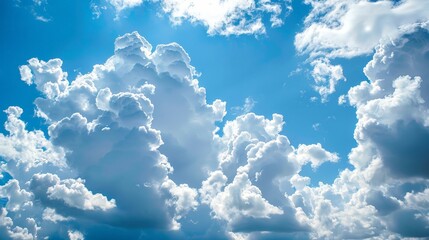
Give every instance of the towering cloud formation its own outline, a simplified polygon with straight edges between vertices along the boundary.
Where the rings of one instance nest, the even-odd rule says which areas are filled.
[[[364,70],[369,80],[354,87],[348,93],[349,102],[356,108],[358,121],[355,132],[356,146],[348,156],[353,168],[342,171],[333,183],[312,186],[310,177],[302,174],[301,169],[308,164],[314,171],[325,162],[337,162],[340,156],[324,149],[319,143],[294,147],[282,132],[284,121],[282,115],[274,114],[269,118],[249,112],[225,123],[221,130],[215,124],[225,116],[226,103],[219,100],[207,104],[204,88],[200,87],[188,55],[177,43],[159,45],[155,49],[136,32],[119,37],[116,41],[114,55],[103,64],[94,66],[92,71],[71,81],[61,67],[62,61],[58,59],[43,61],[34,58],[20,68],[22,80],[40,91],[41,96],[35,100],[37,116],[43,118],[48,126],[46,133],[38,130],[29,131],[21,117],[23,109],[11,106],[5,112],[8,118],[5,124],[7,135],[0,134],[0,151],[2,175],[0,179],[0,198],[7,199],[0,213],[0,239],[67,238],[71,239],[118,238],[206,239],[339,238],[389,238],[429,236],[428,227],[429,184],[427,143],[429,134],[428,73],[422,64],[428,63],[429,33],[425,28],[417,28],[392,44],[382,44]]]
[[[61,69],[62,61],[57,58],[46,62],[34,58],[20,68],[22,80],[29,84],[34,84],[43,96],[35,100],[38,116],[44,118],[48,124],[48,138],[40,131],[26,131],[24,122],[19,118],[23,111],[18,106],[7,109],[8,119],[5,126],[10,136],[1,135],[2,143],[1,157],[5,160],[1,167],[14,178],[1,187],[2,196],[9,199],[3,214],[20,216],[11,219],[12,223],[8,225],[9,232],[13,234],[13,226],[23,226],[17,219],[24,221],[30,216],[38,216],[36,232],[29,232],[33,237],[59,234],[64,237],[65,232],[49,233],[49,221],[66,223],[77,228],[83,228],[83,220],[89,220],[95,229],[103,224],[125,229],[179,229],[181,216],[197,207],[197,191],[189,186],[198,187],[209,168],[217,164],[213,133],[216,129],[215,122],[222,119],[225,113],[225,103],[217,100],[212,104],[206,104],[205,89],[198,86],[198,82],[194,77],[195,72],[185,51],[178,44],[160,45],[152,53],[152,46],[135,32],[118,38],[115,44],[115,54],[102,65],[96,65],[91,73],[80,75],[73,81],[67,80],[67,73]],[[70,226],[69,236],[79,236]],[[88,229],[83,234],[97,234]],[[129,236],[138,236],[137,230]],[[162,144],[164,155],[159,150]]]

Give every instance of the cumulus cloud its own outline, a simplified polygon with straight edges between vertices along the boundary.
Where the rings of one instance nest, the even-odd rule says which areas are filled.
[[[428,130],[427,79],[427,69],[411,66],[427,63],[428,30],[416,27],[412,33],[408,33],[390,43],[380,44],[372,59],[364,69],[369,80],[351,88],[347,96],[351,105],[356,108],[357,122],[354,135],[358,145],[349,153],[349,160],[354,168],[342,171],[332,184],[319,183],[318,187],[311,187],[307,185],[308,180],[298,177],[294,178],[293,183],[296,189],[289,197],[305,222],[313,227],[311,238],[381,238],[428,237],[427,220],[428,211],[422,208],[427,202],[426,193],[429,185],[427,172],[428,158],[425,144]]]
[[[6,110],[8,117],[5,127],[9,134],[0,136],[2,140],[0,155],[4,160],[1,167],[14,178],[1,187],[1,197],[7,197],[5,216],[11,216],[15,218],[9,227],[9,237],[17,227],[29,230],[28,224],[23,224],[22,219],[31,214],[38,218],[43,230],[38,233],[39,237],[64,234],[55,231],[51,224],[60,222],[66,226],[71,226],[83,219],[89,219],[99,224],[105,224],[125,229],[133,228],[179,229],[182,216],[198,207],[196,188],[206,176],[207,169],[217,164],[216,151],[213,135],[216,128],[215,122],[221,120],[225,114],[225,103],[217,100],[212,104],[205,103],[205,88],[199,87],[189,56],[178,44],[159,45],[153,53],[151,45],[136,32],[117,38],[115,45],[115,54],[102,65],[95,65],[93,71],[84,75],[78,75],[75,80],[69,82],[67,73],[62,70],[62,61],[58,59],[43,61],[36,58],[30,59],[27,64],[20,67],[21,79],[41,92],[42,96],[35,100],[37,116],[44,118],[48,124],[47,134],[39,130],[29,131],[25,129],[25,123],[19,118],[23,111],[18,107],[11,107]],[[198,146],[197,141],[201,146],[199,151],[193,151],[191,146]],[[140,234],[130,230],[130,237],[134,238]],[[89,230],[84,233],[91,237],[93,232]],[[196,129],[194,133],[187,133],[190,128]],[[161,144],[164,154],[159,152]],[[184,154],[177,155],[178,150]],[[30,208],[27,214],[22,213]]]
[[[32,188],[37,188],[37,192],[44,188],[47,191],[41,194],[48,196],[46,197],[53,200],[62,200],[68,206],[84,210],[92,210],[99,209],[105,211],[112,208],[116,207],[115,200],[109,200],[104,196],[98,193],[94,194],[86,188],[82,179],[70,179],[60,180],[58,176],[53,174],[35,174],[32,179],[30,185],[31,183]]]
[[[392,239],[406,237],[428,237],[428,210],[427,134],[429,125],[427,69],[428,30],[417,28],[396,41],[379,45],[373,58],[364,70],[368,80],[352,88],[347,95],[348,101],[356,109],[357,123],[354,136],[357,143],[348,156],[353,168],[342,170],[332,184],[323,183],[313,186],[310,177],[300,172],[307,164],[316,171],[323,163],[339,161],[338,153],[328,151],[319,143],[293,145],[283,133],[284,117],[274,113],[270,118],[249,112],[225,122],[221,130],[216,123],[225,117],[226,103],[219,100],[207,103],[206,90],[199,85],[196,72],[186,51],[177,43],[158,45],[155,49],[136,32],[119,37],[116,41],[114,54],[102,64],[95,65],[92,71],[69,80],[60,59],[45,61],[34,58],[20,68],[21,79],[41,92],[35,103],[37,115],[46,121],[48,131],[28,130],[21,117],[23,109],[11,106],[5,112],[8,116],[5,126],[6,134],[0,134],[1,170],[10,174],[0,187],[0,197],[8,199],[0,214],[0,239],[40,239],[45,237],[77,239],[101,237],[137,239],[141,237],[171,239],[265,239],[282,238],[311,239],[330,238],[338,239],[367,238]]]
[[[338,0],[316,1],[318,0],[306,0],[305,3],[311,5],[312,9],[308,16],[306,17],[304,30],[296,35],[295,40],[295,45],[298,51],[302,53],[307,53],[313,56],[326,56],[330,58],[337,57],[352,57],[370,53],[380,42],[388,42],[402,35],[407,26],[428,21],[428,2],[416,0],[394,1]]]
[[[159,4],[164,14],[168,15],[172,24],[179,25],[184,21],[202,25],[207,28],[208,35],[223,35],[227,36],[232,35],[253,34],[257,35],[266,33],[266,25],[273,27],[278,27],[283,25],[285,17],[292,11],[291,0],[282,1],[278,0],[229,0],[225,1],[219,0],[210,1],[188,0],[151,0],[152,3]],[[143,4],[143,0],[108,0],[108,3],[115,8],[118,17],[121,11],[139,6]],[[264,21],[266,15],[268,20]]]
[[[190,58],[181,46],[175,43],[159,45],[154,49],[139,33],[135,32],[116,38],[114,55],[103,64],[95,65],[91,72],[69,80],[60,59],[45,61],[34,58],[20,68],[21,79],[41,92],[35,103],[37,116],[43,118],[48,125],[47,132],[26,130],[25,122],[19,118],[24,110],[18,107],[11,107],[6,110],[8,117],[5,127],[9,134],[0,136],[5,143],[0,149],[0,156],[5,160],[1,168],[13,177],[1,187],[0,196],[8,199],[3,213],[10,223],[4,229],[10,238],[14,232],[21,232],[33,237],[57,236],[61,238],[93,238],[102,228],[107,236],[125,236],[135,239],[143,233],[152,235],[154,230],[166,238],[189,236],[209,238],[241,235],[254,238],[253,232],[267,231],[286,233],[307,232],[308,228],[284,193],[291,193],[300,180],[290,180],[298,174],[303,165],[310,163],[315,166],[335,159],[335,155],[325,150],[319,145],[314,145],[315,151],[309,150],[308,157],[301,156],[303,145],[295,149],[281,132],[284,124],[282,115],[273,114],[272,120],[249,112],[226,123],[221,132],[215,123],[225,116],[226,103],[219,100],[207,103],[204,88],[199,86],[196,71],[190,64]],[[57,232],[54,224],[59,224],[67,230]],[[37,221],[27,220],[34,217]]]
[[[215,34],[226,35],[257,34],[265,33],[265,26],[261,15],[266,14],[270,16],[270,23],[273,28],[283,24],[283,18],[291,9],[289,1],[253,0],[227,1],[201,1],[189,0],[185,1],[173,0],[163,0],[161,4],[164,12],[170,14],[170,20],[175,24],[180,24],[183,20],[187,20],[193,23],[200,23],[207,27],[207,32],[211,35]]]
[[[219,155],[219,166],[203,184],[201,189],[202,203],[209,205],[213,212],[214,218],[218,218],[226,222],[230,237],[235,238],[260,238],[260,232],[265,232],[264,237],[273,237],[277,234],[284,236],[290,234],[303,237],[310,227],[302,219],[286,195],[293,193],[293,187],[299,185],[297,175],[305,164],[316,159],[323,161],[324,156],[317,154],[307,159],[301,154],[303,146],[296,149],[291,145],[287,137],[281,134],[284,122],[282,115],[274,114],[271,120],[253,113],[248,113],[226,123],[223,131],[224,135],[220,139],[224,146]],[[323,153],[334,156],[334,154],[328,152],[319,145],[314,146]],[[298,150],[300,154],[300,160],[296,157]]]
[[[365,68],[365,73],[370,80],[350,89],[348,96],[350,103],[357,108],[358,122],[354,137],[364,146],[369,145],[364,142],[371,142],[370,146],[375,146],[375,151],[381,155],[383,163],[394,174],[401,176],[428,176],[425,169],[427,154],[422,144],[427,141],[428,123],[428,84],[427,79],[429,75],[426,68],[409,68],[409,63],[419,65],[423,61],[427,61],[427,57],[424,52],[427,47],[427,38],[429,34],[426,29],[418,28],[415,33],[405,35],[394,44],[379,45],[373,58]],[[364,165],[365,161],[359,160],[360,165]],[[407,64],[401,65],[404,60]]]
[[[300,144],[293,154],[293,156],[296,160],[298,162],[302,165],[304,165],[307,163],[311,163],[311,167],[315,169],[325,162],[329,161],[332,162],[336,162],[340,159],[336,153],[332,153],[327,151],[322,147],[320,143],[315,144],[307,145]]]
[[[342,80],[345,81],[346,79],[343,74],[343,70],[341,65],[332,65],[329,59],[325,58],[320,58],[311,62],[313,69],[311,73],[315,83],[314,89],[320,94],[322,102],[326,102],[329,95],[335,92],[337,83]]]

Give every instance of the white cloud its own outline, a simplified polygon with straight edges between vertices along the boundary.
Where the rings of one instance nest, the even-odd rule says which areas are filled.
[[[284,212],[279,208],[270,204],[267,200],[262,197],[262,193],[260,189],[253,185],[251,183],[246,173],[239,173],[234,179],[232,183],[225,187],[224,191],[215,196],[210,204],[215,214],[215,217],[223,219],[229,222],[241,217],[269,218],[270,215],[275,214],[281,214]]]
[[[58,59],[53,59],[47,62],[41,61],[35,58],[33,58],[28,61],[29,65],[24,65],[19,68],[21,75],[21,79],[28,84],[34,83],[36,87],[40,92],[44,93],[47,98],[54,98],[59,97],[60,94],[64,92],[69,83],[67,79],[67,73],[63,72],[61,68],[62,64],[62,60]]]
[[[426,151],[419,150],[419,142],[427,140],[428,131],[429,108],[427,104],[429,98],[427,90],[429,85],[427,81],[428,73],[426,68],[409,68],[408,66],[414,64],[418,65],[427,60],[424,53],[416,53],[426,48],[426,44],[422,44],[422,40],[429,35],[426,29],[416,29],[415,34],[407,34],[395,44],[380,45],[372,60],[368,64],[364,70],[371,82],[363,82],[350,90],[348,96],[350,103],[357,108],[358,123],[355,132],[355,138],[362,145],[354,151],[363,151],[371,147],[382,157],[383,164],[395,174],[406,176],[427,176],[424,170]],[[359,159],[358,154],[352,154],[352,160],[359,166],[364,166],[370,160]],[[405,58],[409,62],[405,65],[401,64]],[[400,159],[409,158],[407,163]],[[409,155],[413,152],[417,154]],[[403,76],[408,74],[412,76]]]
[[[404,32],[404,28],[412,24],[425,22],[429,20],[429,6],[427,1],[413,0],[396,1],[335,0],[320,1],[314,0],[306,0],[305,2],[311,5],[312,9],[310,13],[305,20],[305,28],[303,32],[297,34],[295,40],[295,45],[298,51],[302,53],[307,53],[313,56],[317,56],[322,55],[330,58],[337,57],[352,57],[370,53],[380,42],[387,42],[398,37]]]
[[[174,181],[170,180],[167,180],[162,183],[161,188],[167,191],[170,196],[170,200],[167,200],[167,204],[173,207],[175,212],[174,217],[175,221],[179,220],[190,211],[195,210],[199,204],[197,200],[198,193],[196,189],[191,188],[186,184],[176,185]],[[176,221],[172,229],[179,230],[181,225]]]
[[[51,208],[46,208],[43,212],[42,218],[43,220],[50,221],[55,223],[65,221],[69,221],[74,219],[70,217],[65,217],[57,213],[56,213],[55,209]]]
[[[94,194],[86,188],[82,179],[68,179],[60,180],[57,175],[49,174],[34,174],[31,184],[38,185],[37,188],[46,188],[46,194],[49,199],[56,200],[61,200],[65,202],[68,206],[78,208],[84,210],[92,210],[99,209],[105,211],[112,208],[116,207],[115,200],[113,199],[109,200],[104,196],[98,193]],[[47,184],[44,186],[41,184]]]
[[[15,178],[0,187],[0,195],[10,198],[0,215],[0,238],[41,238],[53,235],[66,239],[70,233],[90,239],[118,234],[127,238],[161,236],[167,239],[188,238],[223,238],[230,237],[254,239],[275,238],[340,238],[378,238],[382,239],[427,236],[427,195],[428,183],[426,142],[428,138],[428,72],[424,66],[427,61],[427,30],[419,29],[392,44],[381,44],[364,72],[370,80],[352,88],[347,96],[351,105],[356,108],[358,121],[355,131],[356,146],[348,156],[353,169],[344,169],[332,184],[321,183],[313,188],[310,176],[304,176],[300,170],[308,163],[315,169],[326,161],[335,162],[339,160],[338,154],[325,150],[319,143],[294,147],[282,132],[284,123],[282,115],[274,114],[270,119],[249,112],[225,123],[222,131],[217,132],[216,121],[221,121],[225,115],[226,104],[219,99],[207,104],[205,89],[200,87],[188,55],[178,44],[159,45],[152,52],[152,46],[136,32],[119,37],[116,41],[114,55],[103,64],[95,65],[92,71],[69,81],[61,66],[62,60],[41,61],[35,58],[21,68],[22,80],[35,86],[43,95],[35,101],[38,115],[47,120],[48,136],[39,130],[28,131],[20,117],[22,109],[15,107],[7,108],[6,135],[1,134],[0,156],[6,161],[1,167]],[[75,231],[57,231],[58,226]]]
[[[143,0],[107,0],[107,2],[113,6],[117,12],[118,13],[126,9],[136,7],[142,4],[143,2]]]
[[[0,197],[4,197],[8,198],[8,202],[6,208],[9,211],[15,212],[16,211],[22,210],[27,208],[31,208],[33,204],[32,199],[32,194],[24,189],[21,189],[17,180],[13,179],[8,181],[5,185],[1,186],[0,187]]]
[[[232,35],[253,34],[257,35],[266,33],[266,25],[268,24],[272,27],[278,27],[283,25],[285,17],[292,11],[291,0],[229,0],[225,1],[221,0],[151,0],[152,3],[159,4],[164,14],[168,15],[172,24],[179,25],[184,21],[188,21],[192,23],[205,25],[208,35],[214,35],[218,34],[227,36]],[[118,17],[121,11],[139,6],[143,4],[143,0],[107,0],[115,9]],[[265,24],[264,15],[269,16],[269,20]]]
[[[347,81],[343,74],[343,68],[339,65],[332,65],[329,59],[325,58],[320,58],[310,62],[313,67],[311,74],[315,82],[315,86],[314,87],[316,91],[320,94],[322,102],[328,102],[328,96],[335,92],[337,83],[342,80]]]
[[[14,223],[12,219],[13,218],[8,217],[8,212],[5,208],[1,208],[0,211],[1,211],[0,216],[0,237],[5,238],[3,239],[30,240],[34,239],[35,236],[29,232],[27,228],[23,228],[18,226],[13,227]]]
[[[73,232],[73,230],[69,230],[68,232],[68,236],[70,240],[84,240],[84,237],[82,233],[78,231],[74,230]]]
[[[95,65],[93,71],[79,76],[69,82],[67,73],[61,69],[62,61],[58,59],[43,61],[34,58],[20,68],[22,81],[35,86],[43,95],[35,100],[37,116],[44,118],[48,125],[48,137],[41,131],[26,131],[24,122],[19,118],[23,111],[18,107],[10,107],[6,112],[9,118],[5,125],[9,135],[0,135],[4,143],[0,148],[0,156],[6,160],[2,167],[15,178],[2,188],[11,198],[5,207],[16,210],[17,214],[5,213],[15,219],[9,229],[19,228],[29,232],[32,227],[24,223],[26,216],[34,216],[41,225],[40,237],[58,234],[65,238],[64,232],[57,232],[52,224],[74,226],[84,219],[92,223],[82,227],[88,237],[94,236],[97,226],[113,226],[125,232],[131,238],[135,238],[141,234],[132,230],[136,228],[155,228],[165,232],[171,229],[179,229],[187,214],[196,210],[199,204],[197,188],[208,175],[208,171],[217,165],[216,121],[220,121],[226,113],[226,103],[216,99],[212,104],[206,102],[204,88],[200,87],[189,57],[182,47],[175,43],[157,46],[152,53],[152,46],[142,37],[135,32],[118,38],[115,43],[115,54],[102,65]],[[17,208],[17,202],[25,202],[9,188],[15,181],[23,187],[21,193],[28,193],[32,196],[27,208],[31,211],[24,212],[24,203]]]
[[[200,191],[203,199],[202,203],[209,205],[213,211],[215,218],[226,220],[231,237],[259,238],[258,231],[266,232],[269,236],[273,233],[295,233],[308,231],[307,223],[302,222],[298,212],[294,209],[286,196],[293,191],[293,187],[305,185],[311,179],[304,177],[300,180],[295,176],[301,171],[302,165],[307,164],[311,160],[299,161],[295,155],[295,151],[286,136],[280,134],[284,123],[281,115],[275,114],[271,120],[253,113],[248,113],[226,123],[223,130],[223,135],[220,139],[224,146],[224,151],[220,152],[219,169],[211,173],[210,177],[204,182]],[[326,155],[314,154],[312,159],[316,164],[321,164],[326,160],[334,160],[336,155],[328,152],[319,145],[314,145]],[[329,159],[322,159],[325,155]]]
[[[340,97],[339,95],[338,101],[338,105],[345,105],[343,104],[347,103],[347,96],[345,95],[341,95]]]
[[[423,169],[427,166],[428,152],[425,145],[429,135],[427,120],[429,118],[427,101],[428,77],[427,69],[419,66],[427,62],[427,30],[418,28],[412,33],[406,34],[394,42],[379,45],[373,58],[364,69],[369,79],[352,88],[347,96],[351,105],[355,107],[358,120],[354,135],[358,145],[349,153],[349,159],[354,169],[342,171],[332,184],[319,183],[318,187],[310,187],[299,177],[292,182],[297,190],[288,197],[297,209],[301,209],[303,221],[313,227],[311,238],[384,238],[427,237],[429,233],[427,229],[427,206],[428,171]]]
[[[43,132],[39,130],[31,131],[27,131],[25,128],[25,123],[19,118],[24,111],[18,107],[9,107],[5,112],[8,116],[7,120],[5,123],[5,128],[9,133],[8,137],[0,133],[0,138],[2,143],[0,146],[0,156],[7,161],[0,164],[2,164],[3,169],[9,172],[14,178],[29,180],[34,173],[47,165],[54,167],[61,168],[65,167],[66,165],[64,157],[65,153],[63,149],[53,145],[50,141],[46,139]]]
[[[293,154],[292,157],[296,159],[296,161],[300,163],[301,165],[305,165],[307,163],[311,163],[311,167],[314,169],[318,168],[323,163],[328,161],[332,162],[336,162],[340,159],[336,153],[332,153],[327,151],[322,147],[320,143],[316,143],[318,144],[314,144],[308,145],[300,144]]]
[[[291,9],[288,2],[265,0],[233,0],[223,1],[219,0],[211,1],[185,0],[187,1],[173,0],[162,0],[163,11],[170,15],[170,20],[175,24],[180,24],[183,20],[187,20],[193,23],[200,23],[207,27],[207,32],[211,35],[215,34],[226,35],[257,34],[265,33],[265,27],[261,15],[266,14],[270,15],[270,22],[273,27],[279,26],[283,24],[283,14],[287,14]]]

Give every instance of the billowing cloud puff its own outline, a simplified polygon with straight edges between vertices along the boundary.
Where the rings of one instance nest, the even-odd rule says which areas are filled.
[[[337,83],[342,80],[346,80],[343,74],[343,70],[341,65],[332,65],[329,59],[325,58],[320,58],[311,62],[313,69],[311,73],[315,83],[314,89],[320,94],[322,102],[326,102],[329,95],[335,92]]]
[[[226,123],[223,131],[223,135],[220,139],[224,147],[219,156],[219,166],[217,170],[212,172],[201,188],[202,203],[209,205],[215,219],[220,219],[226,222],[230,237],[235,238],[243,237],[248,238],[273,237],[277,235],[284,236],[306,236],[310,228],[293,206],[287,196],[295,191],[293,187],[298,183],[297,179],[302,166],[310,162],[316,167],[325,161],[335,161],[339,158],[334,154],[328,152],[322,148],[320,144],[310,145],[300,145],[297,150],[291,145],[287,137],[280,133],[284,123],[281,115],[274,114],[271,121],[262,116],[258,116],[253,113],[248,113]],[[265,233],[260,236],[261,231]]]
[[[59,200],[63,201],[68,206],[84,210],[92,210],[99,209],[105,211],[112,208],[116,207],[114,200],[109,200],[104,196],[98,193],[94,194],[86,188],[82,179],[70,179],[60,180],[58,176],[53,174],[35,174],[32,179],[30,184],[32,189],[37,189],[37,194],[41,194],[46,195],[48,199],[53,200]]]
[[[305,20],[305,27],[304,31],[296,35],[295,41],[295,45],[298,51],[302,53],[307,53],[313,56],[317,56],[322,55],[330,58],[335,57],[351,57],[371,53],[376,46],[381,42],[388,42],[400,36],[411,25],[418,23],[423,23],[429,20],[429,6],[427,1],[414,0],[394,1],[340,0],[327,0],[323,1],[313,0],[306,0],[305,3],[310,4],[312,8],[310,13]]]
[[[428,93],[429,85],[427,80],[429,75],[425,67],[417,67],[427,61],[428,38],[429,34],[427,30],[418,27],[415,33],[406,35],[394,44],[379,45],[373,59],[365,68],[365,72],[371,82],[363,82],[350,90],[348,96],[350,103],[357,108],[358,123],[355,132],[355,138],[361,145],[352,152],[357,154],[368,146],[374,146],[373,151],[381,156],[383,164],[394,174],[398,176],[412,176],[429,177],[429,173],[426,168],[428,156],[424,143],[429,140],[429,107],[427,103],[429,99]],[[364,167],[371,160],[352,155],[352,160],[357,166]],[[416,67],[407,67],[411,65]]]

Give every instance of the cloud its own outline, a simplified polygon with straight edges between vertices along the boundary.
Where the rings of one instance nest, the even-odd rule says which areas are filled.
[[[163,0],[161,4],[164,12],[169,14],[173,24],[180,24],[183,20],[187,20],[193,23],[200,23],[208,28],[207,32],[211,35],[216,34],[224,35],[261,34],[265,33],[265,27],[261,15],[266,14],[270,16],[270,22],[272,27],[276,27],[283,24],[282,14],[286,14],[291,11],[290,2],[275,1],[267,0],[259,1],[261,0],[219,1],[201,1],[189,0],[185,1],[173,0]]]
[[[170,20],[173,25],[180,25],[184,21],[188,21],[194,24],[200,24],[207,28],[208,35],[225,35],[223,36],[250,34],[259,35],[266,33],[266,25],[273,27],[278,27],[284,24],[284,18],[292,11],[291,0],[282,1],[276,0],[232,0],[225,1],[219,0],[209,1],[187,0],[150,0],[154,4],[159,4],[164,14],[168,15]],[[108,3],[114,7],[118,16],[123,10],[132,8],[143,5],[143,0],[108,0]],[[94,13],[99,15],[99,10]],[[264,21],[266,15],[268,20]]]
[[[417,0],[393,1],[339,0],[318,1],[312,0],[304,1],[312,7],[311,11],[305,20],[305,26],[304,30],[296,35],[295,40],[295,44],[296,48],[299,52],[309,54],[312,56],[325,56],[329,58],[340,57],[352,57],[370,53],[380,42],[388,42],[401,36],[407,28],[411,25],[428,21],[428,3]]]
[[[347,100],[356,110],[357,122],[354,136],[357,144],[348,155],[352,168],[341,171],[332,184],[320,183],[314,186],[310,177],[303,174],[302,169],[308,164],[315,170],[324,163],[340,161],[337,153],[328,151],[319,143],[293,145],[283,133],[284,117],[274,113],[270,118],[249,112],[225,122],[221,130],[216,124],[226,116],[226,103],[219,100],[207,103],[205,89],[200,86],[189,56],[181,46],[176,43],[155,46],[154,50],[148,41],[135,32],[117,38],[113,55],[102,64],[95,65],[92,71],[69,80],[60,59],[45,61],[34,58],[20,68],[21,79],[41,92],[35,103],[37,116],[46,120],[47,131],[28,130],[21,117],[23,109],[10,106],[5,112],[8,117],[4,127],[8,134],[0,134],[1,169],[12,176],[0,185],[0,197],[8,199],[0,214],[0,238],[32,239],[48,237],[64,239],[102,237],[136,239],[140,237],[170,239],[211,239],[336,238],[340,239],[363,238],[380,238],[427,237],[428,176],[426,143],[429,123],[427,70],[423,66],[427,63],[428,33],[426,29],[416,28],[391,43],[380,44],[364,71],[368,79],[349,90]]]
[[[280,134],[284,123],[281,115],[274,114],[271,120],[253,113],[248,113],[226,123],[223,131],[224,135],[220,139],[224,146],[224,150],[220,152],[219,168],[211,173],[210,177],[204,182],[200,191],[203,198],[202,203],[209,205],[215,217],[225,221],[230,235],[234,238],[244,237],[251,238],[258,236],[260,232],[265,232],[270,235],[279,233],[292,234],[304,233],[309,231],[309,226],[300,219],[299,214],[289,201],[287,194],[293,192],[292,183],[297,184],[296,175],[308,161],[298,161],[295,152],[297,151],[290,143],[286,136]],[[331,154],[318,146],[320,151]]]
[[[55,223],[63,221],[69,221],[74,219],[70,217],[65,217],[56,213],[55,209],[50,208],[46,208],[43,212],[42,219],[48,221],[54,222]]]
[[[427,140],[429,110],[427,105],[428,97],[428,84],[427,79],[429,75],[425,68],[408,68],[408,64],[400,64],[406,59],[418,65],[422,61],[427,61],[425,55],[417,52],[428,47],[426,39],[429,34],[427,30],[418,28],[414,34],[407,34],[395,44],[380,45],[373,58],[365,68],[365,72],[370,80],[350,89],[348,96],[350,103],[357,107],[358,124],[355,133],[355,137],[363,146],[367,146],[366,142],[375,147],[374,151],[381,155],[383,163],[392,173],[401,176],[428,176],[423,167],[426,163],[427,155],[425,149],[421,144]],[[364,161],[360,160],[355,164],[364,165]]]
[[[15,233],[13,229],[22,229],[33,237],[55,236],[66,238],[67,232],[54,230],[53,224],[61,224],[72,233],[77,224],[83,229],[82,234],[90,236],[102,225],[121,229],[131,238],[137,238],[141,233],[133,229],[157,229],[166,233],[173,228],[180,233],[181,223],[188,212],[195,211],[199,204],[197,188],[207,176],[207,171],[217,164],[217,152],[215,134],[216,128],[215,122],[221,120],[226,113],[224,101],[216,100],[211,104],[206,103],[204,88],[200,87],[187,53],[176,43],[160,45],[152,52],[152,46],[136,32],[118,38],[115,43],[115,53],[103,64],[94,66],[93,71],[69,82],[67,73],[62,70],[62,61],[58,59],[43,61],[36,58],[30,59],[27,64],[20,67],[21,79],[29,85],[34,85],[42,94],[35,102],[37,116],[45,119],[48,126],[47,136],[40,130],[28,131],[20,117],[23,111],[20,107],[11,107],[6,110],[8,117],[5,127],[9,134],[0,136],[4,143],[0,149],[0,155],[4,160],[1,167],[14,178],[1,187],[1,197],[8,198],[5,215],[14,220],[7,227],[6,234],[10,237]],[[24,222],[31,216],[35,217],[41,230],[31,233],[29,224]],[[79,222],[88,220],[93,223],[83,227]],[[189,134],[191,128],[196,131]]]
[[[107,0],[107,2],[113,6],[117,12],[120,12],[126,9],[135,7],[141,5],[143,2],[143,0]]]
[[[78,231],[74,231],[70,230],[68,232],[68,236],[70,240],[84,240],[84,237],[82,233]]]
[[[60,180],[58,176],[53,174],[35,174],[32,179],[30,183],[32,188],[37,188],[38,192],[42,189],[47,189],[43,194],[47,196],[48,199],[55,200],[62,200],[68,206],[84,210],[94,210],[98,209],[104,211],[116,207],[115,200],[109,200],[104,196],[98,193],[94,194],[86,188],[82,179],[68,179]]]
[[[239,115],[245,114],[251,112],[254,107],[255,106],[257,102],[253,99],[250,97],[246,97],[244,101],[244,104],[241,106],[232,107],[231,109],[234,115]]]
[[[51,236],[65,237],[76,229],[90,239],[102,230],[106,235],[136,238],[142,234],[159,234],[169,239],[184,236],[200,238],[225,237],[236,234],[254,238],[261,231],[292,233],[306,232],[310,229],[301,219],[284,193],[293,191],[292,183],[299,185],[298,180],[290,180],[309,162],[316,166],[335,156],[316,144],[314,154],[309,150],[309,159],[297,160],[295,149],[281,132],[284,124],[282,115],[274,114],[271,120],[248,112],[225,124],[220,134],[216,122],[222,120],[226,113],[226,104],[219,99],[207,104],[205,89],[199,86],[195,69],[190,64],[190,58],[181,46],[175,43],[157,46],[154,51],[149,43],[136,32],[116,38],[114,55],[103,64],[95,65],[91,72],[69,80],[60,59],[45,61],[34,58],[20,68],[22,80],[43,93],[35,101],[37,115],[47,122],[47,135],[39,130],[28,131],[20,117],[23,110],[16,106],[7,109],[8,119],[5,126],[9,134],[0,136],[7,143],[0,153],[6,161],[2,167],[14,178],[1,188],[8,199],[5,207],[13,211],[4,214],[14,220],[9,229],[19,227],[38,237]],[[24,220],[30,216],[37,218],[39,232],[35,233]],[[37,153],[44,160],[39,163],[27,155]],[[55,224],[63,226],[66,231],[57,232]],[[79,222],[91,222],[86,225]]]
[[[415,28],[414,32],[405,34],[391,43],[380,44],[372,59],[364,69],[369,80],[351,88],[347,96],[351,105],[356,108],[357,122],[354,135],[358,145],[349,153],[349,160],[354,169],[342,171],[332,184],[319,183],[318,187],[311,187],[306,184],[307,180],[298,177],[292,182],[297,186],[295,192],[289,196],[295,208],[302,212],[303,221],[313,226],[311,238],[362,238],[377,237],[384,238],[427,237],[427,211],[422,208],[426,203],[426,194],[429,184],[427,166],[426,136],[428,131],[427,78],[426,68],[409,67],[427,62],[425,53],[427,48],[427,29]]]
[[[308,145],[300,144],[293,154],[293,156],[296,160],[298,162],[302,165],[304,165],[308,163],[311,163],[311,167],[315,169],[325,162],[329,161],[332,162],[336,162],[340,159],[336,153],[331,153],[322,148],[321,143],[316,143],[318,144],[314,144]]]
[[[347,103],[347,96],[345,95],[341,95],[340,97],[339,95],[338,101],[338,105],[345,105],[343,104]]]
[[[339,65],[332,65],[329,59],[325,58],[320,58],[310,62],[313,67],[311,74],[315,82],[314,89],[320,94],[322,102],[328,102],[328,96],[335,92],[335,88],[340,80],[347,81],[343,74],[343,68]]]

